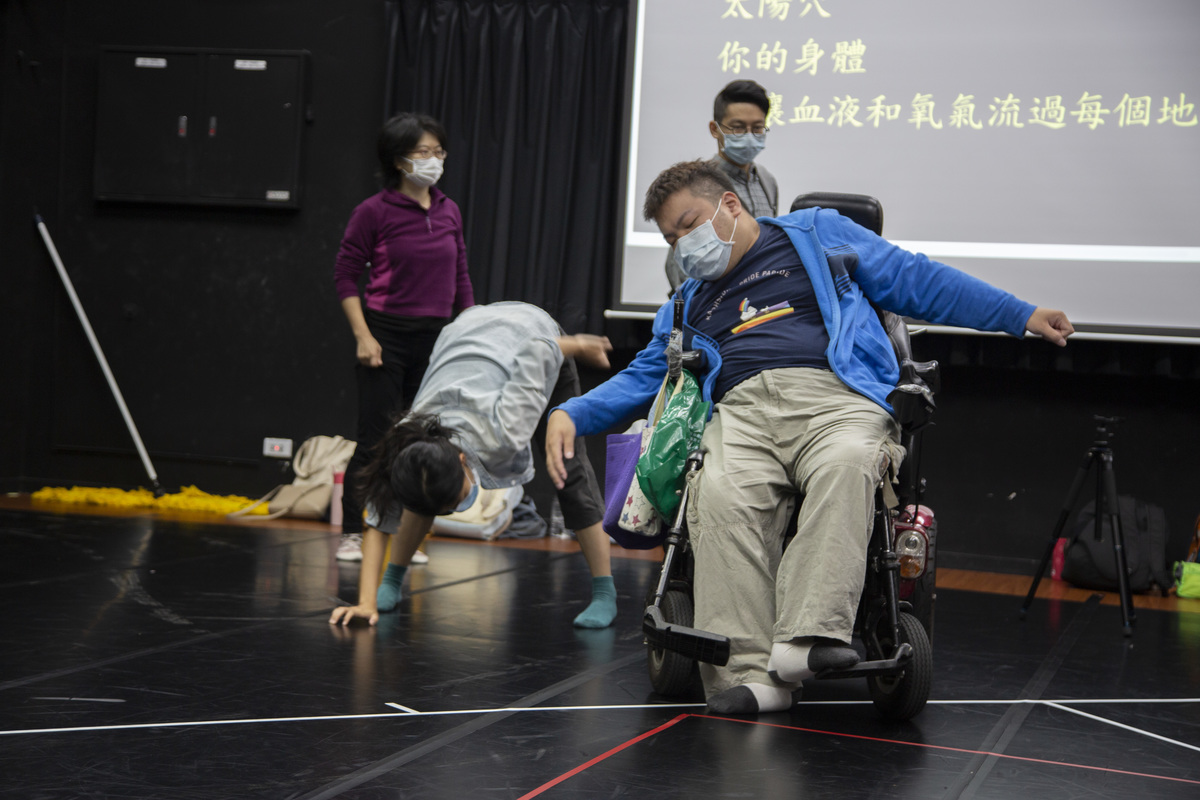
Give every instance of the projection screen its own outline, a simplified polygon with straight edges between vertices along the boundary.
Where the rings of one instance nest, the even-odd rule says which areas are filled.
[[[645,190],[657,173],[676,161],[713,156],[717,147],[707,130],[715,94],[730,81],[745,77],[763,84],[772,100],[766,149],[756,160],[778,178],[782,214],[798,194],[819,190],[870,194],[882,201],[886,238],[984,279],[1034,303],[1066,309],[1080,330],[1104,337],[1200,343],[1200,50],[1200,4],[1192,0],[1018,0],[984,3],[947,0],[638,0],[631,52],[625,207],[614,290],[614,316],[640,316],[664,302],[668,287],[663,268],[666,244],[640,211]]]

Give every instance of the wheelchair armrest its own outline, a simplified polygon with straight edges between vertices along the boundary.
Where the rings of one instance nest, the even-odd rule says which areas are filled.
[[[940,365],[936,360],[917,362],[907,358],[901,365],[901,380],[897,383],[914,382],[924,383],[932,393],[940,393]]]
[[[704,352],[692,350],[683,351],[673,343],[668,345],[666,352],[669,379],[673,381],[678,378],[682,369],[686,369],[695,376],[703,374],[707,367],[707,360]]]
[[[707,360],[704,352],[696,350],[690,350],[682,353],[682,367],[688,370],[694,375],[701,375],[707,368]]]
[[[898,361],[902,363],[907,360],[912,360],[913,355],[907,323],[901,316],[881,308],[875,307],[879,319],[895,351]]]
[[[915,362],[910,359],[904,359],[901,364],[900,378],[895,389],[888,395],[887,400],[892,406],[894,414],[905,432],[910,433],[916,432],[928,424],[936,407],[933,396],[940,387],[940,369],[937,361]]]

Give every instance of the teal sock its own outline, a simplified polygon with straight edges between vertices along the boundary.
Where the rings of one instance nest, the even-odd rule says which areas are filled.
[[[380,612],[389,612],[394,610],[402,598],[402,586],[407,567],[389,563],[377,592],[377,607]]]
[[[617,610],[616,602],[617,598],[614,581],[611,576],[592,577],[592,600],[588,607],[574,619],[574,626],[584,628],[605,628],[612,624],[616,616]]]

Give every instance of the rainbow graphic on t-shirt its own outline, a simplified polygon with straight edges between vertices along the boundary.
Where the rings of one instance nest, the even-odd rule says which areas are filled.
[[[785,301],[762,309],[757,309],[749,304],[749,299],[745,298],[738,307],[741,317],[742,323],[731,329],[731,334],[738,334],[769,321],[785,316],[794,312],[789,302]]]

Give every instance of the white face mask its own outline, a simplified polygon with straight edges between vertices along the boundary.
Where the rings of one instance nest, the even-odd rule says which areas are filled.
[[[712,223],[716,215],[712,218],[676,241],[675,248],[675,259],[683,273],[690,278],[701,280],[715,280],[725,273],[731,256],[733,241],[733,232],[728,242],[721,240]],[[737,220],[735,216],[734,232],[736,232]]]
[[[467,511],[474,505],[479,493],[479,482],[474,472],[471,468],[467,467],[472,483],[471,489],[466,497],[455,507],[454,512],[459,513]]]
[[[444,160],[436,157],[415,160],[404,157],[404,160],[408,161],[413,167],[412,171],[404,174],[411,182],[420,187],[425,188],[432,186],[439,180],[443,173],[444,165]]]

